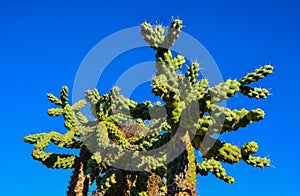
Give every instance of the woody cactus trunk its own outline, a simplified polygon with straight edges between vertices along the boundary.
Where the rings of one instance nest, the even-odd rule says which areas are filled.
[[[47,98],[58,107],[47,110],[49,116],[56,116],[63,115],[66,133],[56,132],[42,133],[26,136],[23,141],[34,145],[34,149],[31,155],[34,159],[39,161],[49,168],[58,169],[73,169],[67,192],[67,196],[85,196],[89,193],[93,196],[112,195],[197,195],[196,184],[196,178],[197,174],[204,176],[210,173],[229,184],[234,183],[234,178],[228,175],[221,163],[233,164],[243,161],[252,166],[263,168],[270,165],[270,159],[252,155],[258,151],[258,144],[252,141],[240,146],[216,139],[215,135],[232,132],[264,118],[264,110],[258,109],[248,110],[244,108],[231,110],[218,104],[239,93],[248,97],[257,99],[266,98],[270,92],[264,88],[249,87],[249,85],[271,74],[273,69],[272,65],[266,65],[259,68],[239,79],[229,79],[215,86],[210,86],[207,80],[198,76],[200,67],[196,61],[187,65],[186,58],[181,55],[173,56],[174,54],[170,49],[178,37],[182,27],[182,20],[174,19],[165,34],[165,29],[161,25],[153,26],[146,22],[141,24],[141,32],[145,40],[156,53],[156,74],[152,79],[152,93],[161,98],[161,102],[154,103],[147,101],[140,103],[120,95],[118,87],[113,87],[108,94],[100,94],[97,89],[85,91],[85,100],[81,100],[71,105],[68,100],[68,89],[65,85],[61,91],[59,98],[52,94],[48,94]],[[43,151],[51,142],[60,148],[79,149],[79,154],[60,154]],[[91,109],[95,119],[90,121],[79,111],[86,105],[86,101],[91,105]],[[179,72],[183,65],[188,66],[185,75]],[[196,157],[195,152],[200,151],[202,157]],[[96,184],[96,188],[91,191],[92,183]],[[147,153],[152,151],[157,153]]]

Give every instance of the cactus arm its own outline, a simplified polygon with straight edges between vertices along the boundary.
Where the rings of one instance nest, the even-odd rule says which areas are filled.
[[[239,110],[231,110],[228,108],[221,107],[221,106],[214,105],[212,106],[211,106],[209,111],[210,115],[208,116],[204,116],[198,120],[197,129],[196,135],[200,135],[211,134],[215,133],[220,134],[227,132],[235,131],[252,123],[256,121],[259,121],[263,119],[265,115],[262,109],[254,109],[249,111],[244,108],[243,108]]]
[[[240,88],[240,92],[244,95],[248,96],[250,98],[254,98],[259,99],[264,98],[262,99],[268,98],[266,97],[270,95],[270,94],[268,90],[264,88],[254,88],[246,86],[241,86]]]
[[[71,148],[80,148],[81,144],[81,141],[75,138],[67,139],[68,142],[66,142],[62,143],[63,139],[64,139],[64,135],[58,133],[53,131],[54,132],[47,133],[43,133],[26,136],[24,139],[25,142],[28,143],[34,144],[34,149],[32,153],[32,157],[36,160],[37,160],[43,163],[46,167],[51,168],[58,168],[56,169],[62,168],[66,169],[69,168],[73,168],[78,159],[78,157],[74,155],[62,154],[57,154],[49,152],[48,153],[44,152],[44,149],[52,142],[57,145],[60,145],[60,147]]]
[[[200,162],[197,166],[197,173],[202,174],[200,175],[205,176],[210,172],[218,178],[225,181],[226,183],[231,184],[234,182],[234,178],[226,174],[226,171],[222,166],[220,162],[215,160],[212,158],[210,159],[205,159],[201,164]]]
[[[182,22],[181,20],[177,19],[175,19],[175,21],[174,19],[168,29],[168,32],[164,39],[163,47],[168,49],[172,47],[177,39],[178,39],[180,31],[181,31],[183,27]]]
[[[199,63],[195,62],[193,62],[188,68],[188,69],[185,75],[186,77],[193,86],[197,81],[197,78],[199,73],[200,67]]]
[[[270,165],[270,160],[264,157],[255,157],[251,155],[256,153],[258,149],[258,145],[254,141],[244,144],[240,150],[240,148],[229,143],[224,143],[217,140],[213,147],[203,156],[204,160],[203,162],[197,165],[197,173],[203,175],[207,175],[209,171],[214,174],[218,178],[230,184],[234,182],[234,178],[226,175],[226,170],[222,166],[220,162],[230,163],[231,164],[239,162],[242,160],[248,164],[254,167],[258,167],[263,168]]]
[[[32,153],[33,160],[34,159],[39,161],[48,168],[59,169],[65,169],[74,168],[76,163],[77,161],[78,163],[78,157],[74,155],[64,154],[47,153],[43,151],[35,150]]]
[[[249,84],[255,82],[256,82],[261,79],[265,78],[265,77],[273,72],[273,66],[269,65],[265,65],[244,76],[244,77],[239,80],[241,81],[239,81],[241,85]]]
[[[255,153],[256,153],[258,149],[258,145],[256,142],[252,141],[243,145],[241,150],[242,154],[242,157],[245,162],[250,165],[254,167],[258,167],[263,168],[267,166],[270,166],[270,161],[268,158],[264,157],[256,157],[251,155]]]
[[[223,142],[219,142],[221,141],[217,140],[213,147],[202,157],[205,158],[214,158],[215,160],[224,162],[232,164],[235,163],[239,162],[242,158],[241,149],[237,146],[233,145],[229,143]]]
[[[228,100],[229,98],[234,96],[237,92],[239,92],[240,83],[236,80],[227,79],[224,83],[221,83],[213,87],[209,88],[205,98],[207,100],[209,100],[214,103],[218,103],[224,100]]]

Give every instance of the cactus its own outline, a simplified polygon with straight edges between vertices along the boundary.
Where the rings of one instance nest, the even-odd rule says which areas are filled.
[[[270,95],[269,91],[264,88],[250,87],[249,85],[263,78],[272,73],[273,67],[268,65],[259,68],[239,79],[230,79],[215,86],[210,86],[205,78],[198,78],[200,67],[199,63],[193,62],[189,65],[185,74],[181,74],[177,71],[186,63],[186,59],[181,55],[174,56],[170,49],[178,38],[182,27],[182,20],[174,19],[165,34],[165,29],[160,25],[154,26],[146,22],[141,24],[141,32],[145,40],[156,53],[156,73],[152,80],[152,93],[160,98],[164,103],[147,101],[139,103],[120,95],[118,87],[113,87],[108,94],[100,94],[97,89],[89,90],[85,92],[86,101],[81,100],[70,106],[68,87],[63,86],[59,98],[52,94],[47,95],[48,100],[58,107],[49,109],[48,116],[56,116],[63,115],[66,133],[53,132],[35,134],[24,137],[24,142],[35,145],[31,156],[49,168],[62,169],[74,169],[67,191],[68,196],[87,196],[89,190],[92,196],[111,195],[197,195],[196,184],[196,178],[197,174],[205,176],[210,172],[218,178],[229,184],[234,183],[234,178],[228,175],[221,163],[233,164],[242,161],[252,166],[263,168],[270,165],[270,160],[265,157],[252,156],[258,151],[258,144],[253,141],[246,143],[240,147],[214,138],[213,134],[222,134],[237,130],[264,118],[264,110],[258,109],[248,110],[244,108],[232,110],[217,104],[240,93],[250,98],[262,99]],[[60,148],[79,149],[79,154],[60,154],[44,151],[51,142]],[[96,120],[89,121],[80,111],[85,105],[87,101]],[[152,155],[143,155],[143,153],[165,145],[174,151],[165,151]],[[130,160],[121,170],[115,164],[122,164],[122,160]],[[199,161],[195,155],[198,150],[201,154],[203,161]],[[90,190],[90,186],[94,181],[98,187],[94,190]],[[166,110],[166,117],[160,117],[159,112]],[[169,160],[173,153],[178,153],[178,157]],[[182,151],[176,151],[178,146],[183,147]],[[132,170],[133,166],[139,170]],[[131,155],[126,157],[126,152]]]

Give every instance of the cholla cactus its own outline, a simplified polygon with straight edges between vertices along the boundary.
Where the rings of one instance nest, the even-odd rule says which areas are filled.
[[[90,121],[79,111],[86,103],[83,99],[72,105],[68,104],[68,87],[63,87],[59,98],[51,94],[47,94],[48,100],[60,107],[47,110],[50,116],[62,115],[65,121],[66,132],[62,134],[57,132],[43,133],[26,136],[23,141],[35,145],[31,156],[49,168],[74,169],[68,188],[67,195],[72,196],[81,196],[88,195],[89,187],[95,181],[97,186],[91,195],[197,195],[196,186],[196,178],[197,174],[205,176],[210,172],[218,178],[230,184],[234,182],[234,178],[227,174],[221,163],[228,163],[232,164],[244,161],[251,166],[263,168],[270,165],[270,159],[253,156],[258,150],[258,143],[251,141],[239,147],[216,139],[212,135],[235,131],[265,117],[262,109],[248,110],[244,108],[232,110],[217,104],[234,96],[239,93],[255,99],[266,98],[270,94],[267,89],[247,86],[272,73],[273,68],[270,64],[257,69],[240,79],[228,80],[218,85],[210,87],[208,81],[204,78],[198,79],[200,65],[196,62],[191,62],[184,76],[177,72],[186,63],[186,59],[180,55],[174,56],[170,49],[177,39],[182,28],[182,21],[177,19],[172,22],[166,34],[163,27],[159,25],[154,27],[147,22],[141,23],[141,32],[145,39],[156,53],[156,74],[152,80],[152,93],[160,97],[163,102],[152,103],[148,101],[138,103],[119,94],[119,90],[116,86],[107,94],[100,95],[97,89],[86,90],[85,97],[90,106],[96,120]],[[158,148],[170,142],[174,136],[177,140],[167,147],[182,146],[183,148],[175,159],[167,161],[173,152],[163,151],[159,154],[146,156],[141,156],[142,153]],[[51,142],[61,148],[80,149],[79,154],[58,154],[43,151]],[[126,159],[124,152],[130,152],[127,158],[131,161],[121,169],[116,166]],[[199,150],[202,154],[203,161],[198,163],[195,154]],[[162,117],[158,114],[163,110],[166,111],[166,118]]]

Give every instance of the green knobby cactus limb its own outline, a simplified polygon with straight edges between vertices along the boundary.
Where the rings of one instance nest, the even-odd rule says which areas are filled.
[[[252,83],[264,78],[268,75],[272,73],[273,71],[273,66],[269,65],[266,65],[259,68],[248,74],[239,80],[240,84],[243,85]]]
[[[48,168],[59,169],[66,169],[73,168],[75,167],[75,163],[79,160],[77,156],[75,155],[63,154],[47,153],[43,151],[38,150],[34,150],[32,153],[32,158],[41,162]]]
[[[234,131],[242,127],[245,127],[255,121],[258,121],[263,119],[265,114],[263,110],[259,109],[254,109],[249,111],[244,108],[243,108],[239,110],[233,109],[235,110],[230,110],[230,109],[215,105],[211,105],[209,110],[208,111],[210,115],[208,116],[204,116],[198,120],[197,129],[196,135],[204,135],[208,133],[211,134],[216,133],[221,134],[221,133]]]
[[[183,56],[179,55],[173,59],[171,51],[169,49],[174,43],[177,39],[182,28],[182,21],[177,19],[173,20],[172,24],[170,26],[166,35],[164,35],[164,30],[162,26],[158,24],[154,29],[149,23],[145,22],[141,24],[141,33],[144,37],[145,41],[155,50],[157,51],[156,55],[156,59],[158,63],[157,66],[157,72],[160,73],[159,66],[161,64],[165,64],[176,69],[177,69],[182,66],[185,62],[185,60]]]
[[[166,102],[168,106],[173,107],[175,107],[180,101],[178,86],[178,85],[177,81],[173,78],[170,80],[164,75],[160,74],[162,75],[156,76],[154,77],[152,83],[152,91],[154,94],[155,95],[160,97]]]
[[[185,61],[184,57],[181,55],[177,55],[177,56],[173,58],[172,52],[169,50],[161,49],[156,51],[156,75],[158,76],[162,74],[166,75],[167,79],[174,79],[178,81],[180,81],[182,78],[183,77],[179,74],[174,73],[180,68],[181,68]]]
[[[42,133],[38,134],[31,135],[24,137],[24,142],[28,143],[35,144],[34,147],[34,148],[39,150],[43,150],[50,144],[51,140],[51,135],[50,135],[47,133]]]
[[[60,99],[52,94],[47,94],[47,99],[56,105],[61,106],[61,108],[52,108],[48,110],[48,116],[54,116],[63,115],[65,122],[65,126],[68,130],[66,133],[62,134],[53,131],[48,133],[43,133],[31,135],[24,137],[24,141],[28,143],[34,144],[34,149],[32,153],[33,158],[37,160],[42,162],[46,167],[55,168],[74,168],[80,157],[70,154],[59,154],[48,152],[44,152],[44,149],[52,142],[59,147],[70,148],[77,148],[77,149],[82,147],[82,142],[79,137],[79,133],[76,127],[81,123],[87,121],[86,117],[81,114],[79,110],[85,105],[85,101],[81,100],[77,102],[72,106],[68,104],[68,87],[63,86],[60,94]]]
[[[239,110],[233,109],[235,110],[230,110],[230,109],[215,105],[212,105],[209,110],[210,116],[214,119],[214,123],[217,123],[216,127],[223,124],[221,131],[221,133],[225,132],[229,132],[235,130],[239,129],[237,128],[245,127],[250,124],[254,121],[258,121],[263,119],[265,115],[264,111],[258,108],[249,111],[244,108],[243,108]]]
[[[62,103],[62,105],[64,105],[68,104],[68,95],[69,97],[68,92],[69,94],[68,87],[67,86],[63,86],[61,91],[60,94],[60,99]]]
[[[254,88],[246,86],[241,86],[240,88],[240,92],[244,95],[248,96],[250,98],[254,98],[258,99],[263,98],[263,99],[268,98],[266,97],[270,95],[270,94],[268,90],[264,88]]]
[[[164,109],[164,107],[160,102],[152,103],[149,101],[145,101],[141,103],[138,103],[125,97],[121,95],[117,97],[115,97],[115,99],[113,102],[114,105],[112,109],[112,114],[120,112],[124,114],[124,113],[134,119],[149,120],[150,120],[157,117],[154,116],[150,116],[151,109],[153,111],[153,110]],[[155,115],[155,112],[152,114]],[[109,114],[108,112],[107,117]]]
[[[134,101],[129,99],[124,97],[125,96],[119,95],[119,88],[115,87],[114,88],[112,88],[116,90],[111,92],[111,97],[110,102],[111,100],[112,108],[113,110],[124,111],[129,111],[130,109],[131,108],[136,106],[138,104]]]
[[[77,123],[77,119],[75,115],[75,113],[72,109],[72,107],[68,104],[66,104],[64,108],[63,107],[64,111],[63,116],[65,120],[64,124],[66,128],[68,128],[70,130],[75,131],[74,128],[75,126],[76,128]],[[49,115],[49,111],[48,109],[48,113]]]
[[[243,145],[241,151],[241,152],[243,156],[243,157],[247,157],[252,154],[256,153],[258,150],[258,144],[256,142],[252,141],[250,142],[249,142]]]
[[[141,24],[141,32],[144,37],[145,41],[149,44],[151,48],[156,49],[158,49],[163,44],[164,40],[164,29],[161,25],[157,25],[154,29],[149,23],[145,22]]]
[[[47,97],[50,102],[55,104],[56,105],[62,106],[63,102],[54,95],[50,93],[49,94],[48,92]]]
[[[172,47],[177,39],[178,39],[180,31],[182,30],[183,24],[182,26],[182,21],[178,19],[174,19],[176,20],[173,20],[170,26],[169,26],[167,35],[165,37],[163,45],[163,48],[167,48],[168,49]]]
[[[104,121],[101,122],[100,121],[96,129],[97,138],[96,138],[99,145],[103,146],[103,148],[106,148],[109,144],[110,143],[109,140],[109,134],[107,128],[107,127]]]
[[[163,63],[160,66],[159,72],[160,70],[161,72],[162,73],[157,72],[157,76],[161,76],[161,75],[165,76],[168,81],[168,85],[175,89],[177,89],[180,85],[182,80],[182,76],[181,74],[177,74],[175,68],[172,67],[167,64]]]
[[[229,79],[226,81],[208,89],[209,93],[206,94],[206,100],[211,100],[211,102],[216,103],[220,102],[229,98],[233,96],[238,92],[239,92],[251,98],[257,98],[255,99],[265,98],[269,95],[269,91],[267,89],[263,88],[254,88],[246,86],[245,85],[245,84],[249,84],[263,78],[272,73],[273,69],[274,68],[270,65],[266,65],[255,70],[251,73],[248,74],[238,81],[239,80],[233,80]]]
[[[169,26],[168,31],[166,35],[164,35],[165,33],[164,29],[161,25],[157,25],[157,26],[153,28],[150,23],[145,22],[141,24],[141,33],[144,37],[145,40],[153,49],[158,50],[162,48],[167,49],[169,49],[175,42],[178,38],[179,37],[179,33],[182,29],[182,21],[178,19],[174,19],[176,20],[173,20],[171,25]]]
[[[178,55],[172,59],[172,63],[175,69],[177,69],[181,68],[184,63],[186,62],[184,57],[182,55]]]
[[[153,105],[150,101],[146,101],[142,103],[138,103],[123,96],[119,94],[119,87],[114,87],[109,94],[105,94],[100,96],[98,91],[96,89],[92,90],[86,91],[86,96],[89,102],[92,106],[92,110],[94,115],[99,121],[110,120],[118,124],[121,124],[134,118],[140,118],[143,120],[150,120],[151,118],[149,112],[153,107],[162,106],[159,102]]]
[[[204,116],[198,120],[197,130],[196,135],[204,135],[209,131],[209,127],[211,128],[210,131],[211,132],[212,132],[213,118],[212,120],[211,116]],[[213,130],[213,131],[218,132],[219,130],[218,128],[217,130]]]
[[[130,107],[137,106],[137,103],[122,96],[119,96],[119,88],[117,87],[113,87],[110,92],[109,94],[100,95],[97,89],[89,90],[85,91],[85,96],[87,100],[91,105],[92,112],[95,118],[99,121],[103,121],[108,120],[109,117],[112,121],[120,122],[125,121],[131,118],[130,115],[130,111],[129,113]],[[126,116],[126,111],[128,111],[127,114]]]
[[[174,84],[170,83],[170,86],[176,87],[182,78],[182,76],[176,73],[176,69],[172,62],[173,62],[174,58],[173,60],[172,54],[170,50],[164,51],[166,50],[160,50],[156,52],[156,76],[164,75],[165,76],[167,80],[173,80]]]
[[[144,170],[145,171],[156,170],[159,168],[164,167],[163,163],[166,161],[166,155],[163,154],[163,152],[161,152],[152,156],[147,156],[140,151],[138,151],[135,149],[134,148],[131,152],[133,153],[131,153],[127,151],[128,154],[124,156],[121,155],[114,160],[113,161],[118,164],[123,164],[125,159],[127,159],[127,164],[123,166],[125,166],[126,170],[136,169],[137,168],[142,171]],[[122,163],[118,162],[117,158],[122,157]],[[106,159],[105,162],[107,163]]]
[[[110,115],[111,107],[111,94],[105,94],[101,96],[100,97],[99,93],[97,89],[95,89],[91,91],[86,91],[86,97],[91,105],[92,110],[93,114],[98,121],[100,121],[104,120]]]
[[[250,155],[250,156],[244,159],[245,162],[250,165],[254,167],[258,167],[263,168],[267,166],[270,166],[270,159],[269,159],[265,157],[255,157]]]
[[[51,153],[49,152],[47,153],[43,151],[50,143],[51,142],[61,147],[70,148],[80,148],[82,142],[78,139],[72,137],[72,139],[64,139],[65,135],[55,132],[52,132],[48,133],[43,133],[26,136],[24,139],[25,142],[28,143],[34,144],[34,149],[32,153],[32,157],[36,160],[37,160],[43,163],[46,167],[51,168],[62,168],[66,169],[69,168],[73,168],[78,158],[74,155],[60,154]],[[68,142],[63,142],[62,144],[62,141],[70,141]]]
[[[204,78],[194,84],[193,85],[194,88],[197,96],[198,100],[203,100],[204,96],[206,96],[206,95],[208,92],[208,86],[209,84],[207,79]]]
[[[97,89],[92,89],[94,90],[86,90],[85,93],[85,98],[90,105],[91,107],[91,111],[93,115],[96,119],[99,119],[101,115],[101,113],[98,117],[99,112],[100,114],[99,108],[100,110],[100,103],[97,108],[97,104],[98,104],[101,98]]]
[[[255,153],[256,153],[258,149],[258,145],[256,142],[252,141],[243,145],[241,150],[243,159],[246,163],[253,166],[254,167],[258,167],[263,168],[267,166],[270,166],[270,161],[268,158],[264,157],[255,157],[251,155]]]
[[[44,133],[32,135],[25,137],[23,141],[34,144],[34,149],[32,153],[32,157],[36,160],[37,160],[43,163],[46,167],[51,168],[65,168],[63,169],[69,168],[73,168],[75,161],[76,163],[77,157],[74,155],[67,155],[61,154],[47,153],[43,151],[49,144],[50,143],[52,138],[54,138],[54,141],[57,141],[57,137],[58,133],[54,132],[50,132],[52,133]],[[68,146],[71,147],[73,146]]]
[[[187,105],[194,101],[197,101],[198,103],[197,98],[196,91],[194,87],[188,79],[188,78],[185,77],[183,80],[183,81],[180,87],[180,100],[182,103],[183,101],[185,105]]]
[[[196,136],[193,140],[193,144],[195,148],[201,150],[203,155],[204,161],[203,163],[198,164],[198,172],[202,175],[207,175],[207,172],[211,172],[219,178],[223,180],[228,183],[233,183],[233,178],[231,177],[227,179],[226,172],[222,167],[220,163],[221,162],[227,163],[231,164],[239,162],[242,160],[248,164],[253,166],[263,168],[270,165],[270,160],[264,157],[263,158],[259,157],[253,157],[252,154],[256,153],[258,149],[257,143],[253,141],[245,144],[240,148],[237,146],[211,138],[210,141],[207,137],[206,140],[207,144],[215,142],[213,145],[208,151],[205,147],[206,144],[202,143],[204,137]]]
[[[78,111],[82,109],[86,104],[86,101],[84,100],[79,100],[79,101],[75,103],[71,106],[73,112],[74,111]]]
[[[240,91],[240,83],[236,80],[227,79],[224,83],[221,83],[215,86],[208,89],[206,100],[211,100],[211,102],[216,103],[218,103],[224,100],[226,100],[233,96],[238,92]]]
[[[53,132],[45,133],[34,134],[24,137],[24,140],[26,143],[35,144],[35,148],[43,150],[44,149],[48,146],[50,142],[52,142],[57,145],[61,147],[70,148],[80,148],[82,142],[80,139],[72,137],[72,138],[66,140],[71,141],[67,143],[66,142],[62,143],[62,142],[66,136],[66,135],[58,133],[59,132],[51,131]]]
[[[193,62],[188,68],[188,69],[185,75],[186,77],[191,83],[193,85],[197,82],[197,78],[199,73],[200,67],[199,63],[195,62]]]
[[[107,94],[100,95],[98,89],[88,90],[85,93],[85,97],[90,104],[91,106],[92,112],[95,118],[100,121],[106,120],[111,114],[112,112],[112,105],[114,104],[116,108],[116,103],[115,99],[117,98],[119,93],[119,89],[117,87],[113,87],[110,92],[111,93]]]
[[[201,175],[205,176],[210,172],[218,178],[225,181],[227,183],[231,184],[234,182],[234,178],[226,174],[226,170],[222,167],[221,163],[213,158],[209,158],[211,159],[205,159],[201,164],[200,162],[197,166],[197,173],[201,174]]]
[[[216,140],[216,142],[212,148],[205,154],[202,156],[205,158],[214,158],[215,160],[225,162],[230,164],[239,162],[242,158],[242,156],[241,149],[237,146],[231,144],[229,143],[219,141],[221,140]]]
[[[84,116],[81,112],[77,111],[75,111],[75,114],[77,118],[78,122],[80,122],[82,124],[88,123],[88,120],[86,116]]]
[[[55,104],[61,106],[61,108],[52,108],[48,109],[48,115],[50,116],[54,116],[63,115],[63,116],[65,120],[64,124],[67,129],[69,129],[70,132],[74,132],[74,136],[79,136],[79,135],[75,128],[78,124],[87,122],[87,118],[81,114],[79,110],[84,107],[86,103],[84,100],[80,100],[74,104],[72,106],[68,104],[68,88],[67,86],[63,86],[61,91],[60,94],[60,100],[52,94],[48,94],[47,96],[50,101]]]
[[[176,70],[176,66],[173,65],[173,58],[172,52],[170,50],[162,49],[158,49],[156,55],[156,72],[157,74],[155,75],[161,75],[159,74],[164,73],[164,71],[163,67],[160,66],[163,65],[163,64]]]
[[[115,113],[109,116],[108,120],[113,122],[117,124],[122,124],[128,121],[131,121],[132,119],[132,117],[130,115],[122,113],[123,112],[115,112]]]
[[[173,78],[172,80],[167,80],[166,76],[162,74],[153,78],[152,87],[152,92],[157,96],[161,97],[166,104],[167,113],[169,113],[168,116],[168,120],[169,122],[173,122],[175,123],[179,121],[179,118],[184,105],[180,102],[180,95],[178,87],[176,88],[172,87],[173,83],[174,84],[178,82]]]
[[[160,66],[163,64],[168,65],[166,66],[171,67],[175,70],[177,70],[182,67],[182,65],[186,62],[184,57],[181,55],[180,54],[173,58],[172,52],[170,50],[164,49],[158,49],[156,55],[156,61],[157,75],[158,75],[163,72],[163,71]]]
[[[48,109],[48,115],[51,116],[58,116],[64,113],[64,109],[62,108],[52,108]]]

